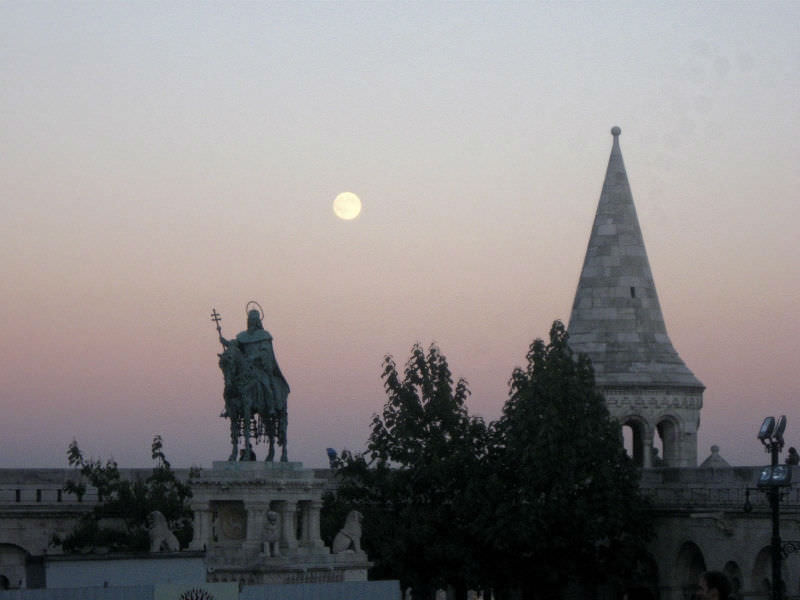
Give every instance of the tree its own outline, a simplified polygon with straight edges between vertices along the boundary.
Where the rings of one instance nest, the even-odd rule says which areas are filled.
[[[485,524],[486,543],[494,549],[497,582],[512,582],[525,598],[544,598],[560,596],[567,585],[577,584],[589,590],[600,584],[615,584],[628,577],[652,532],[647,502],[638,491],[639,473],[624,449],[620,425],[608,414],[603,397],[597,390],[590,361],[585,355],[573,355],[563,323],[554,321],[547,344],[537,338],[527,353],[527,368],[514,370],[510,382],[510,395],[499,421],[493,424],[487,494],[493,497],[494,512]]]
[[[436,589],[452,585],[465,597],[467,586],[476,586],[481,557],[472,528],[471,499],[482,459],[486,454],[487,429],[482,420],[469,416],[465,403],[469,393],[467,382],[461,379],[454,385],[446,359],[435,345],[431,345],[427,353],[416,343],[406,365],[402,380],[392,356],[386,356],[382,376],[387,397],[382,413],[374,415],[366,452],[355,455],[345,451],[340,459],[338,501],[363,513],[364,547],[376,563],[372,576],[398,578],[404,587],[412,587],[415,598],[431,597]]]
[[[73,531],[62,540],[56,537],[53,541],[67,552],[104,548],[113,551],[145,551],[149,549],[148,516],[152,511],[160,511],[165,517],[171,529],[184,548],[192,539],[192,513],[188,505],[191,494],[190,484],[177,478],[163,451],[163,443],[160,436],[154,436],[150,452],[155,465],[150,475],[144,479],[140,477],[124,478],[115,461],[87,460],[74,439],[69,446],[67,452],[69,464],[77,470],[81,477],[75,481],[69,480],[65,486],[65,491],[74,494],[81,500],[87,491],[87,483],[97,490],[98,500],[92,511],[81,518]]]

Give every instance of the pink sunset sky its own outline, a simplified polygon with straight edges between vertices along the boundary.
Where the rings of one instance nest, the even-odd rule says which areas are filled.
[[[122,466],[148,466],[151,436],[161,434],[173,465],[207,467],[229,454],[228,427],[223,419],[217,336],[209,316],[213,306],[222,314],[223,335],[232,336],[245,327],[245,303],[260,301],[281,368],[290,384],[289,458],[312,467],[327,465],[326,448],[361,450],[385,398],[380,377],[382,357],[389,352],[402,366],[414,342],[439,344],[455,376],[469,380],[471,413],[495,420],[507,398],[507,380],[535,337],[545,337],[553,320],[569,316],[616,125],[668,332],[681,357],[706,387],[699,435],[700,461],[713,443],[733,465],[767,462],[755,435],[764,416],[787,414],[787,443],[799,446],[800,294],[798,195],[800,188],[800,3],[664,3],[17,3],[0,4],[0,174],[3,342],[0,369],[0,467],[62,467],[72,438],[92,457],[114,457]],[[345,190],[360,195],[364,212],[354,221],[339,221],[331,210],[333,198]]]

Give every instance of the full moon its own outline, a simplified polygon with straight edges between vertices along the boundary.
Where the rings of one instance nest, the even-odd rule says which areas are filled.
[[[359,197],[355,194],[351,192],[344,192],[337,195],[333,203],[333,210],[337,217],[344,220],[350,220],[354,219],[360,214],[362,206]]]

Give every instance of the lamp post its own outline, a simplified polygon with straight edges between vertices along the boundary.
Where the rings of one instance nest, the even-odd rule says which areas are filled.
[[[759,476],[757,487],[767,494],[771,510],[772,522],[771,554],[772,570],[772,585],[771,596],[772,600],[783,600],[783,586],[781,569],[780,507],[781,487],[788,487],[791,483],[791,467],[787,465],[779,465],[778,456],[784,445],[783,433],[786,427],[786,418],[783,414],[777,420],[773,417],[765,418],[759,430],[758,437],[771,457],[771,464],[763,468]]]

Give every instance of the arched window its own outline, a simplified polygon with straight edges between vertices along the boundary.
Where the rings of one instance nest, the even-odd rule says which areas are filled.
[[[16,545],[0,543],[0,589],[18,589],[26,579],[26,562],[28,554],[26,550]]]
[[[628,417],[623,422],[623,438],[626,450],[632,458],[637,466],[644,466],[646,430],[646,424],[640,417]]]
[[[665,466],[676,466],[680,464],[679,429],[678,422],[673,418],[668,416],[662,418],[657,424],[656,429],[662,450],[662,458]]]
[[[680,548],[676,562],[676,581],[678,581],[681,587],[683,596],[686,600],[690,600],[696,593],[699,588],[699,578],[701,574],[707,570],[705,561],[702,553],[698,546],[692,542],[685,542]]]
[[[753,591],[764,594],[768,597],[770,596],[772,587],[772,572],[771,549],[769,546],[765,546],[759,552],[756,557],[752,574],[752,579]],[[785,592],[787,588],[788,574],[786,561],[781,561],[781,574]]]
[[[741,570],[737,563],[734,561],[730,561],[725,564],[723,571],[728,577],[731,583],[731,593],[738,598],[740,598],[741,594],[743,578]]]

